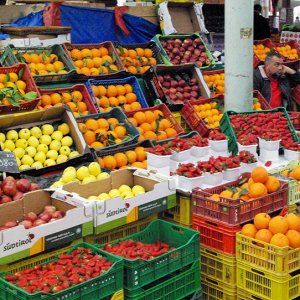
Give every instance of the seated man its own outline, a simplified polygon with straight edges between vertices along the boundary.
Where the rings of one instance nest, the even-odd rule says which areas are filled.
[[[269,52],[265,60],[264,66],[260,66],[254,71],[253,82],[253,89],[259,91],[269,103],[272,108],[274,108],[282,106],[287,108],[287,110],[291,110],[292,106],[291,88],[295,86],[300,83],[300,73],[284,65],[282,57],[276,52]]]

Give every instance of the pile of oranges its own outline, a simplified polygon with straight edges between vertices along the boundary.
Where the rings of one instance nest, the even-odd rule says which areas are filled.
[[[262,44],[256,44],[258,45],[253,45],[253,51],[256,56],[262,61],[264,61],[267,55],[271,50],[271,49]]]
[[[84,100],[83,96],[81,92],[77,90],[73,90],[75,91],[67,91],[59,93],[60,92],[54,92],[50,94],[42,94],[40,103],[39,104],[38,109],[43,110],[51,107],[56,106],[68,105],[76,118],[82,115],[86,115],[90,113],[88,109],[87,105]]]
[[[105,74],[112,74],[120,70],[116,64],[116,57],[110,52],[108,48],[104,47],[96,48],[89,49],[85,48],[81,50],[75,48],[69,51],[69,56],[70,55],[76,68],[77,74],[82,74],[88,76],[92,75],[93,76]]]
[[[193,107],[199,117],[204,120],[208,128],[216,128],[220,126],[220,121],[223,115],[217,102],[215,101],[211,101],[213,102],[203,104],[195,105],[193,105]]]
[[[258,213],[254,218],[254,224],[245,224],[242,228],[241,234],[251,237],[263,242],[280,247],[285,247],[300,248],[300,218],[296,215],[294,213],[290,213],[286,216],[276,216],[272,218],[266,213]],[[257,243],[258,246],[262,244]]]
[[[292,179],[294,179],[300,181],[300,165],[297,165],[299,166],[295,166],[292,170],[289,170],[287,169],[281,172],[280,171],[280,175],[288,177]]]
[[[133,124],[139,130],[140,134],[139,141],[146,139],[155,140],[163,140],[177,135],[177,131],[173,127],[173,125],[169,119],[165,116],[161,110],[156,109],[152,111],[153,110],[139,111],[134,113],[132,117],[129,117],[129,119]]]
[[[119,107],[126,112],[137,110],[140,110],[142,107],[138,100],[137,95],[134,93],[132,85],[128,84],[122,85],[110,85],[106,86],[102,85],[92,85],[93,93],[100,108],[101,113],[109,110],[114,107]]]
[[[86,121],[78,124],[79,129],[83,134],[85,140],[88,145],[95,149],[103,148],[112,145],[119,144],[126,140],[130,139],[131,137],[127,132],[126,127],[121,123],[120,123],[118,119],[112,117],[107,119],[103,118],[95,119],[86,119]]]
[[[223,73],[218,73],[210,75],[205,75],[203,76],[205,81],[209,88],[212,94],[212,96],[221,95],[219,94],[224,94],[224,80],[225,74]]]
[[[153,51],[149,48],[142,49],[144,48],[127,49],[120,46],[116,48],[117,52],[121,59],[126,71],[132,74],[141,74],[148,70],[149,69],[151,65],[156,65],[157,61],[155,57],[153,57]]]
[[[113,170],[126,168],[129,166],[136,167],[144,169],[147,169],[147,155],[144,147],[140,146],[132,150],[129,150],[123,153],[124,152],[119,152],[113,155],[108,155],[101,158],[98,158],[98,161],[101,167],[104,168]]]
[[[38,75],[61,74],[66,74],[68,73],[66,69],[65,70],[66,67],[63,62],[59,60],[59,58],[56,54],[52,54],[47,50],[48,51],[44,51],[41,53],[26,53],[28,52],[18,54],[19,57],[21,61],[29,65],[30,71],[33,76]]]
[[[292,49],[290,45],[284,45],[286,46],[281,46],[273,48],[279,53],[279,54],[286,58],[290,60],[294,60],[299,58],[298,54],[297,49]]]

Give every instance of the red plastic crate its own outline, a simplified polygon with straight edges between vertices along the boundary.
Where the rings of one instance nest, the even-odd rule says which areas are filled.
[[[292,122],[295,129],[296,130],[300,130],[300,112],[288,112],[289,116],[290,116],[291,122]]]
[[[157,105],[152,107],[140,109],[139,111],[144,112],[148,111],[161,110],[164,115],[171,123],[173,128],[177,131],[177,134],[183,133],[184,131],[175,118],[172,113],[166,105],[167,104],[159,104]],[[128,117],[133,117],[133,115],[138,111],[133,111],[129,112],[125,112],[125,113],[127,116]]]
[[[279,47],[287,45],[290,45],[291,48],[297,50],[298,57],[300,57],[300,53],[299,48],[300,48],[298,42],[295,40],[290,40],[290,41],[282,43],[273,43],[274,47]],[[299,58],[291,60],[287,58],[283,57],[284,59],[284,63],[292,64],[296,63],[300,60]]]
[[[253,97],[257,98],[259,101],[261,105],[262,110],[267,110],[272,109],[272,108],[265,98],[262,95],[259,91],[255,90],[253,92]]]
[[[198,116],[193,106],[194,105],[206,104],[218,99],[222,102],[224,97],[220,94],[218,97],[202,99],[200,99],[192,101],[187,101],[181,111],[181,114],[190,128],[200,133],[200,135],[204,136],[208,135],[208,134],[210,130],[202,118]]]
[[[24,103],[20,104],[20,106],[6,105],[0,105],[0,114],[6,114],[18,112],[27,111],[35,109],[38,104],[40,100],[40,95],[39,91],[31,74],[29,68],[26,64],[15,64],[17,65],[6,67],[0,67],[0,74],[6,74],[12,72],[19,74],[20,71],[23,70],[22,80],[25,81],[26,85],[25,93],[32,92],[37,92],[37,97],[36,99],[31,101],[27,101]]]
[[[192,229],[200,232],[200,244],[205,246],[210,247],[218,251],[231,255],[235,255],[236,249],[236,233],[241,230],[241,225],[231,226],[227,226],[217,221],[213,221],[199,216],[192,213]]]
[[[254,41],[253,44],[255,45],[262,44],[266,47],[271,48],[269,49],[274,48],[274,45],[272,41],[270,40],[272,39],[266,38],[268,39],[258,40]],[[259,66],[257,65],[259,65],[264,62],[264,61],[260,59],[257,55],[253,53],[253,67],[255,68]]]
[[[280,189],[275,192],[249,201],[237,200],[221,197],[219,202],[208,198],[213,194],[219,194],[227,187],[235,187],[244,179],[248,179],[251,173],[245,173],[237,180],[211,188],[203,190],[199,188],[192,189],[192,200],[193,206],[192,208],[193,214],[220,222],[232,226],[247,222],[252,220],[256,214],[262,212],[269,213],[277,211],[287,205],[288,195],[288,183],[284,181],[280,181],[281,185]]]
[[[220,69],[218,70],[206,71],[202,71],[203,76],[208,75],[208,76],[216,74],[220,74],[224,73],[225,75],[225,71],[224,69]],[[215,94],[214,97],[219,95],[223,95],[223,93],[217,93],[219,94]],[[209,88],[210,90],[210,87]],[[211,92],[212,94],[212,91]]]
[[[41,95],[48,95],[54,93],[62,93],[66,92],[79,91],[83,96],[83,100],[87,105],[88,110],[90,114],[94,114],[99,112],[100,111],[97,104],[94,103],[85,85],[83,84],[76,84],[76,85],[69,87],[64,88],[46,89],[39,89]]]

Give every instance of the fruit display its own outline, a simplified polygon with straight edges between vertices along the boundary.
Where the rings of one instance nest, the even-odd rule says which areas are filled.
[[[224,71],[218,71],[213,74],[210,74],[212,73],[208,71],[206,74],[205,71],[203,77],[210,90],[212,94],[212,97],[214,97],[221,94],[221,95],[224,94],[224,90],[225,82],[224,83],[225,76]]]
[[[210,140],[217,141],[226,140],[227,138],[227,136],[218,129],[214,129],[209,132],[208,139]]]
[[[275,50],[286,59],[291,60],[295,60],[299,59],[299,56],[297,48],[293,48],[288,44],[285,45],[274,47],[274,51]]]
[[[200,67],[204,67],[210,65],[212,61],[208,54],[205,46],[202,41],[200,37],[191,37],[193,38],[187,37],[183,38],[168,36],[163,39],[159,39],[162,47],[166,53],[171,63],[175,65],[183,64],[188,63],[196,63]]]
[[[296,215],[294,213],[290,213],[285,216],[278,215],[273,217],[266,213],[258,213],[254,218],[253,224],[251,223],[246,224],[242,227],[241,234],[256,239],[257,241],[256,245],[260,247],[259,241],[265,242],[278,247],[283,247],[300,248],[300,218]]]
[[[87,76],[94,76],[112,74],[118,72],[123,69],[121,68],[120,63],[115,50],[111,42],[104,42],[106,43],[91,45],[79,45],[65,44],[65,48],[66,48],[76,68],[77,74],[81,74]]]
[[[182,104],[186,101],[199,99],[201,96],[201,92],[198,83],[197,79],[187,72],[179,72],[175,74],[162,74],[158,75],[158,79],[162,87],[165,94],[169,100],[173,103]]]
[[[292,179],[294,179],[300,181],[300,166],[296,166],[291,169],[292,170],[286,169],[280,172],[280,175],[288,177]]]
[[[51,186],[52,188],[56,187],[61,186],[67,183],[75,181],[79,181],[81,184],[85,184],[93,181],[98,180],[109,177],[109,174],[106,172],[102,172],[100,165],[96,162],[92,162],[86,166],[84,165],[80,167],[76,168],[71,166],[66,168],[63,172],[61,177],[60,177],[58,181],[54,182]]]
[[[145,188],[139,185],[135,185],[131,188],[130,186],[126,185],[121,185],[120,187],[113,189],[106,193],[102,193],[97,196],[90,196],[86,199],[91,200],[100,200],[104,201],[113,198],[121,196],[124,200],[134,197],[138,195],[146,193]]]
[[[157,145],[152,148],[149,148],[148,147],[147,152],[160,156],[172,155],[172,153],[171,149],[167,148],[162,145]]]
[[[62,254],[55,259],[45,264],[41,264],[37,265],[33,268],[27,268],[21,271],[9,274],[9,273],[3,275],[3,278],[12,285],[22,289],[30,294],[43,293],[55,294],[71,287],[82,284],[82,283],[93,279],[109,271],[113,264],[114,263],[110,261],[105,257],[91,248],[82,247],[78,247],[68,253]]]
[[[139,258],[143,260],[150,260],[168,252],[175,249],[174,247],[170,247],[167,243],[164,243],[158,240],[154,243],[144,243],[139,241],[135,241],[130,239],[114,244],[106,244],[103,249],[104,250],[112,254],[123,257],[130,260],[135,260]]]
[[[198,166],[191,163],[185,163],[187,164],[181,163],[177,169],[176,169],[175,173],[180,176],[183,176],[189,178],[193,178],[198,177],[202,175],[202,171],[201,170]]]
[[[35,183],[31,183],[28,179],[20,178],[22,179],[16,179],[12,176],[8,176],[1,182],[0,187],[0,204],[2,204],[22,199],[24,194],[31,191],[38,190],[39,186]]]
[[[9,130],[5,133],[0,133],[0,139],[2,147],[5,151],[14,152],[20,171],[32,168],[40,169],[41,168],[51,166],[65,162],[69,159],[77,156],[80,154],[73,149],[73,140],[70,134],[70,129],[68,123],[61,123],[56,125],[46,124],[29,128],[15,129]]]
[[[106,86],[101,84],[99,85],[92,85],[92,90],[101,112],[105,112],[110,110],[114,107],[120,107],[123,111],[127,112],[131,111],[140,110],[142,107],[141,103],[138,101],[138,97],[133,88],[132,84],[121,84],[115,85],[111,84]]]
[[[94,149],[98,149],[123,143],[129,141],[133,138],[132,133],[128,132],[128,128],[127,123],[124,123],[115,117],[113,113],[109,117],[105,112],[102,116],[100,113],[98,118],[86,118],[78,121],[78,126],[87,144]],[[113,109],[118,110],[118,107]]]
[[[126,71],[134,75],[138,74],[142,74],[147,71],[150,67],[151,65],[155,65],[157,64],[157,60],[152,50],[153,49],[148,48],[134,47],[126,48],[126,45],[123,46],[119,45],[116,48],[118,54],[124,66]]]
[[[40,90],[41,96],[41,100],[39,104],[38,109],[43,110],[54,106],[58,106],[67,105],[73,113],[74,116],[77,117],[83,116],[85,115],[97,113],[98,111],[97,107],[93,104],[92,100],[85,86],[80,84],[66,89],[63,88],[51,90],[52,89],[46,90]]]
[[[241,150],[243,151],[240,151],[238,155],[241,163],[248,164],[256,163],[257,162],[257,158],[250,152],[245,150]]]
[[[264,61],[267,55],[272,49],[271,49],[263,44],[255,44],[257,45],[253,45],[253,51],[256,56],[262,61]]]
[[[143,169],[147,169],[147,157],[146,150],[143,146],[139,146],[131,150],[128,150],[124,152],[118,152],[113,155],[107,155],[99,157],[98,156],[98,161],[101,167],[106,169],[115,170],[124,168],[129,167],[135,167]]]
[[[18,226],[22,226],[22,225],[27,229],[34,227],[36,227],[63,218],[66,214],[62,211],[58,210],[55,206],[51,205],[46,205],[43,209],[41,213],[37,214],[34,212],[28,212],[25,216],[23,220],[14,220],[5,222],[0,228],[0,230],[3,230]]]

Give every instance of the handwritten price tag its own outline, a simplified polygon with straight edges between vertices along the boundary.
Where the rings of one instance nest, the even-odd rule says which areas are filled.
[[[16,159],[15,154],[11,152],[0,151],[0,171],[2,172],[15,173],[19,173],[18,165]]]

